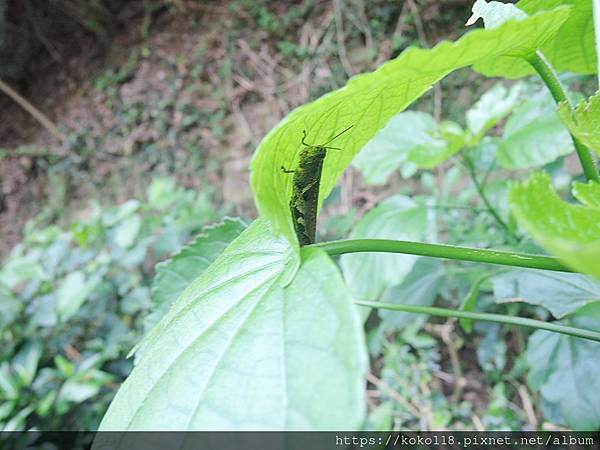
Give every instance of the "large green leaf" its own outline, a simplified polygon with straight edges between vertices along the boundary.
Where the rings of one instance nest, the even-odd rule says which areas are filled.
[[[56,292],[57,298],[57,309],[61,320],[66,321],[76,314],[79,309],[89,296],[98,283],[98,277],[87,278],[82,271],[74,271],[69,274],[62,282]]]
[[[529,180],[515,185],[510,194],[510,204],[513,212],[521,225],[545,248],[562,259],[569,265],[580,272],[590,274],[600,278],[600,209],[564,202],[552,188],[550,177],[543,172],[533,173]]]
[[[515,270],[501,273],[493,278],[494,294],[498,303],[504,303],[519,301],[542,306],[550,311],[554,317],[560,319],[567,315],[571,314],[585,305],[600,300],[600,284],[587,276],[571,273],[565,273],[536,270]]]
[[[24,306],[23,302],[17,299],[17,298],[12,292],[12,291],[0,283],[0,333],[17,318]]]
[[[394,116],[387,124],[374,138],[369,141],[353,161],[353,165],[362,172],[367,182],[371,184],[384,184],[389,176],[407,162],[419,168],[432,168],[444,161],[460,149],[461,139],[450,140],[451,136],[462,136],[462,131],[458,126],[448,122],[438,125],[429,113],[407,111]]]
[[[600,209],[600,184],[594,181],[590,181],[586,184],[578,182],[573,183],[573,193],[576,198],[583,204],[593,208]]]
[[[504,128],[503,137],[497,150],[497,160],[503,167],[513,169],[518,168],[539,167],[553,161],[561,156],[571,153],[573,149],[571,138],[555,111],[555,105],[547,94],[542,98],[531,98],[517,107],[509,118]]]
[[[15,254],[10,256],[0,269],[0,282],[9,289],[12,289],[20,283],[25,281],[38,279],[42,281],[46,281],[50,279],[49,275],[44,269],[40,263],[29,255],[23,256],[19,254]]]
[[[148,330],[157,323],[165,314],[172,304],[189,284],[200,275],[245,228],[244,222],[239,219],[225,218],[221,224],[204,227],[191,243],[167,260],[157,264],[155,277],[152,286],[152,293],[153,311],[145,320],[144,325]]]
[[[467,125],[472,134],[478,136],[483,136],[483,134],[493,127],[510,112],[520,99],[524,88],[523,83],[518,83],[509,89],[502,84],[498,83],[485,93],[482,96],[466,114],[466,119]]]
[[[473,14],[468,20],[466,26],[473,25],[479,18],[483,19],[485,29],[495,29],[512,20],[520,21],[527,18],[527,14],[514,5],[496,1],[476,0],[472,8]],[[497,60],[491,59],[487,59],[474,64],[474,69],[487,76],[502,76],[508,78],[516,78],[535,73],[532,67],[525,58],[518,56],[506,55],[506,57]]]
[[[281,166],[296,168],[303,130],[307,130],[307,142],[317,144],[325,142],[336,133],[351,125],[352,129],[331,144],[344,150],[329,152],[324,162],[319,201],[320,205],[329,194],[339,178],[357,153],[394,115],[403,110],[435,83],[454,70],[484,61],[490,61],[492,69],[503,63],[504,69],[490,70],[493,75],[499,75],[516,60],[528,57],[558,30],[569,14],[569,8],[559,8],[518,21],[510,21],[492,30],[474,30],[455,42],[443,42],[430,49],[409,49],[374,72],[353,77],[344,87],[296,109],[277,125],[262,141],[252,162],[251,182],[258,208],[262,216],[271,221],[275,235],[282,234],[292,242],[296,242],[289,207],[293,176],[282,172]]]
[[[466,134],[459,125],[451,121],[443,121],[437,126],[436,135],[443,140],[445,144],[442,148],[430,147],[423,148],[419,151],[411,151],[408,155],[407,161],[418,168],[431,169],[439,165],[445,161],[460,150],[463,146],[466,138]]]
[[[142,224],[142,219],[141,215],[137,214],[133,214],[128,217],[124,219],[122,223],[116,228],[114,237],[115,243],[122,247],[127,248],[132,246],[136,240],[138,235],[141,230]]]
[[[100,426],[100,430],[221,430],[355,429],[361,426],[365,415],[364,377],[366,369],[365,344],[357,313],[337,267],[326,254],[317,249],[304,249],[301,267],[287,240],[273,237],[266,220],[258,220],[246,229],[181,295],[163,319],[154,328],[142,344],[143,354],[114,399]]]
[[[576,430],[597,430],[600,426],[600,360],[600,343],[592,341],[544,331],[537,331],[530,337],[527,347],[527,359],[529,367],[528,382],[533,390],[540,390],[542,398],[550,409],[559,411],[567,425]],[[600,303],[594,303],[583,308],[570,320],[569,325],[600,331]]]
[[[42,344],[38,339],[28,341],[14,358],[11,365],[14,373],[18,376],[21,386],[30,386],[35,377],[42,354],[43,348]]]
[[[511,18],[521,18],[525,15],[532,15],[541,11],[554,9],[559,6],[572,6],[572,12],[557,34],[542,45],[541,50],[551,63],[557,70],[588,74],[598,72],[596,63],[597,57],[594,45],[594,27],[592,11],[592,0],[522,0],[515,5],[492,1],[477,0],[473,7],[473,16],[468,20],[467,25],[473,24],[479,17],[484,18],[485,28],[495,28]],[[515,60],[511,70],[514,77],[523,75],[532,72],[530,68],[521,61]]]
[[[544,44],[541,49],[544,54],[558,71],[565,71],[590,74],[597,72],[597,57],[594,42],[594,29],[592,9],[592,0],[522,0],[516,5],[530,15],[545,10],[549,10],[562,5],[573,6],[570,16],[555,36]]]
[[[586,101],[582,100],[573,111],[568,104],[562,103],[558,110],[559,115],[563,122],[569,129],[571,133],[579,139],[582,143],[600,154],[600,91]]]
[[[427,208],[411,199],[404,196],[395,196],[387,199],[375,208],[367,213],[356,225],[350,235],[350,239],[371,238],[392,239],[417,241],[423,239],[428,228]],[[387,287],[399,284],[411,270],[416,260],[416,256],[401,254],[359,253],[342,255],[341,264],[346,281],[355,297],[362,300],[376,300]]]

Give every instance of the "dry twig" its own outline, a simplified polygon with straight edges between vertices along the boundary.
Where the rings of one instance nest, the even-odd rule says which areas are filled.
[[[531,398],[527,389],[523,384],[519,384],[517,390],[521,400],[523,407],[528,419],[529,424],[532,430],[538,429],[538,419],[535,412]]]
[[[349,78],[353,76],[355,72],[348,59],[345,44],[345,36],[343,28],[343,21],[341,5],[341,0],[334,0],[335,19],[336,25],[336,36],[338,49],[338,53],[343,67],[346,73]]]
[[[384,381],[376,377],[373,373],[369,372],[367,376],[367,380],[374,385],[379,389],[386,392],[388,395],[408,409],[415,417],[420,417],[421,413],[419,409],[412,404]]]
[[[53,122],[39,110],[23,97],[0,79],[0,90],[22,107],[26,111],[33,117],[57,139],[63,144],[67,142],[67,137],[61,132],[59,130]]]

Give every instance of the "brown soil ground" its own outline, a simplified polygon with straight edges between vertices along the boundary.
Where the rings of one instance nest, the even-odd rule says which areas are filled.
[[[0,147],[11,156],[0,161],[0,258],[19,241],[25,222],[47,207],[53,208],[55,218],[66,222],[84,212],[91,198],[111,203],[142,195],[153,173],[175,175],[183,186],[194,188],[212,187],[215,204],[227,205],[232,213],[252,215],[254,210],[247,169],[253,149],[268,130],[295,107],[341,85],[352,74],[371,69],[398,53],[393,41],[408,36],[406,45],[413,43],[411,36],[427,45],[445,36],[455,37],[454,22],[444,26],[437,23],[441,13],[465,15],[467,1],[438,2],[434,1],[406,2],[402,8],[384,10],[387,29],[382,40],[370,28],[362,1],[341,12],[342,21],[337,20],[334,2],[269,3],[269,16],[244,9],[243,2],[212,2],[176,1],[171,9],[162,8],[149,15],[135,9],[122,11],[121,28],[106,52],[87,51],[97,45],[89,35],[75,36],[76,48],[59,59],[41,58],[21,93],[64,132],[65,140],[61,143],[9,97],[0,94]],[[348,205],[362,195],[370,205],[379,195],[359,190],[345,195]],[[374,2],[377,8],[386,8],[386,2]],[[351,173],[348,182],[357,186]],[[129,120],[133,110],[137,116]],[[196,116],[190,119],[190,109]]]

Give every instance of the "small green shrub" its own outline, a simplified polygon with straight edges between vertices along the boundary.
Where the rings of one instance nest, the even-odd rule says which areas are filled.
[[[117,207],[104,208],[94,204],[84,220],[73,223],[69,229],[32,222],[26,228],[23,242],[15,248],[0,271],[0,430],[40,429],[45,430],[68,429],[77,430],[96,429],[102,416],[120,383],[131,372],[133,361],[125,357],[143,332],[144,320],[151,307],[151,283],[155,263],[175,251],[208,221],[214,219],[216,213],[207,194],[178,188],[172,179],[158,177],[149,186],[145,201],[130,200]]]

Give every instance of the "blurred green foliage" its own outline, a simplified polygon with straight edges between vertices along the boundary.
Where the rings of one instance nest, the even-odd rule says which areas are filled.
[[[132,199],[119,206],[106,208],[95,205],[85,214],[88,218],[73,223],[68,230],[34,221],[27,226],[22,243],[15,247],[0,271],[0,430],[41,429],[96,429],[99,421],[122,380],[130,372],[133,362],[124,357],[142,335],[144,319],[151,307],[150,287],[155,263],[175,251],[207,222],[213,220],[219,212],[213,208],[209,194],[179,188],[171,178],[155,178],[142,201]]]
[[[214,258],[228,242],[207,231],[177,256],[160,266],[152,292],[154,264],[177,250],[207,222],[218,217],[208,191],[196,192],[179,188],[171,178],[157,178],[152,182],[143,201],[132,200],[112,209],[95,205],[67,229],[45,224],[41,218],[26,227],[23,239],[0,269],[0,429],[95,429],[121,381],[130,373],[133,362],[124,357],[146,331],[153,312],[161,316],[183,287],[155,299],[160,286],[174,287],[167,274],[184,273],[182,285],[193,279],[200,268],[186,257],[205,253],[204,244],[216,244]],[[525,239],[507,210],[507,194],[511,183],[505,169],[541,168],[550,173],[556,186],[565,186],[572,180],[565,163],[565,132],[540,85],[495,85],[466,113],[455,114],[457,90],[451,75],[444,83],[442,114],[457,122],[438,122],[428,113],[406,112],[392,120],[354,161],[369,183],[378,184],[410,177],[419,187],[387,186],[389,195],[412,195],[428,222],[417,227],[428,239],[475,246],[541,251]],[[597,347],[571,338],[511,330],[475,323],[467,340],[457,326],[451,331],[452,345],[441,336],[456,322],[442,323],[419,316],[378,311],[367,322],[374,373],[380,380],[369,418],[370,429],[473,428],[475,415],[486,429],[524,429],[528,424],[518,396],[525,383],[541,393],[541,405],[533,401],[549,421],[569,425],[583,400],[574,392],[579,384],[593,386],[588,374],[597,373],[598,363],[591,356]],[[147,46],[135,50],[120,68],[103,72],[94,82],[117,125],[97,133],[83,126],[70,134],[70,160],[53,167],[54,173],[82,173],[74,184],[89,182],[95,155],[123,157],[121,163],[110,162],[109,177],[122,172],[114,166],[137,167],[144,178],[148,172],[198,176],[199,169],[218,167],[219,140],[226,138],[232,129],[224,91],[202,82],[205,49],[199,47],[194,55],[178,54],[166,63],[165,91],[157,92],[150,83],[140,82],[134,93],[149,92],[143,97],[122,89],[153,54]],[[469,307],[477,311],[506,312],[545,319],[552,317],[577,321],[580,304],[558,315],[549,296],[535,297],[538,282],[527,284],[526,271],[519,271],[519,282],[492,267],[423,259],[412,260],[400,277],[376,289],[384,301],[459,307],[481,281]],[[315,16],[314,2],[304,1],[278,12],[265,1],[230,1],[228,9],[238,15],[227,33],[233,43],[252,27],[274,39],[276,49],[291,60],[286,65],[318,60],[295,37],[309,16]],[[368,59],[375,60],[383,39],[393,34],[399,10],[389,2],[367,1],[368,18],[355,11],[344,11],[346,21],[362,26],[346,27],[348,42],[373,40]],[[324,217],[321,237],[342,238],[361,227],[360,202],[347,212]],[[399,17],[409,31],[391,36],[393,54],[415,42],[417,16],[410,12]],[[570,281],[575,275],[557,279],[554,291],[581,303],[597,302],[597,297],[574,295]],[[333,84],[343,83],[346,78],[333,43],[321,57],[331,61]],[[218,74],[229,81],[235,62],[228,53]],[[99,174],[92,192],[100,185],[121,186]],[[311,95],[330,89],[325,82],[311,86]],[[339,208],[340,188],[325,203]],[[574,347],[574,367],[560,367]],[[559,394],[571,398],[566,408],[557,408]],[[196,94],[214,102],[198,106],[193,101]],[[461,356],[459,366],[452,366],[452,351]],[[113,139],[127,139],[127,146],[115,145]],[[583,409],[593,427],[597,418]],[[456,386],[467,379],[466,394]],[[201,141],[206,130],[215,140]],[[329,21],[326,31],[332,31],[336,23]],[[556,357],[539,362],[549,352]],[[507,296],[508,287],[520,294]],[[63,198],[70,185],[62,184]],[[413,140],[399,145],[400,138]],[[138,138],[129,140],[141,128]]]
[[[460,322],[464,330],[458,330],[453,319],[440,324],[440,319],[380,309],[366,322],[372,358],[380,363],[379,403],[371,411],[369,425],[374,428],[390,423],[397,429],[453,429],[518,430],[539,426],[532,408],[547,421],[577,429],[596,429],[599,417],[594,408],[596,382],[587,374],[596,373],[600,365],[589,353],[599,349],[595,342],[539,331],[509,330],[496,324]],[[507,195],[519,174],[507,175],[507,169],[536,167],[564,193],[579,175],[572,176],[566,155],[574,150],[563,138],[567,131],[548,104],[548,95],[535,81],[529,80],[515,84],[509,89],[500,83],[491,88],[457,121],[466,124],[464,131],[457,125],[459,148],[445,152],[453,143],[452,136],[440,136],[432,117],[425,113],[403,112],[394,117],[365,147],[353,162],[369,184],[384,185],[393,177],[419,178],[416,188],[401,187],[399,192],[412,194],[412,199],[427,210],[426,223],[415,227],[422,232],[430,231],[427,240],[484,248],[510,249],[540,254],[544,253],[517,225],[508,208]],[[433,304],[462,309],[563,321],[598,330],[596,319],[600,305],[599,282],[586,275],[500,267],[419,258],[393,282],[389,281],[378,298],[383,302],[428,306]],[[389,220],[397,233],[412,229],[410,221],[396,219],[387,211],[378,218],[377,211],[389,201],[390,196],[351,227],[350,235],[378,220]],[[343,265],[344,258],[358,258],[362,255],[343,255],[342,264],[349,286],[375,266],[366,258],[354,268]],[[439,168],[438,154],[447,159],[435,176],[428,171],[430,164]],[[363,289],[381,281],[371,274],[362,280]],[[417,148],[420,157],[429,156],[416,163],[409,158],[412,150]],[[540,128],[553,145],[540,147]],[[591,197],[594,186],[574,183]],[[378,226],[367,229],[377,236],[385,231]],[[540,391],[540,399],[531,398],[526,383],[533,392]],[[519,155],[507,164],[502,155]],[[405,255],[392,255],[399,261]],[[435,392],[434,385],[445,391]]]

